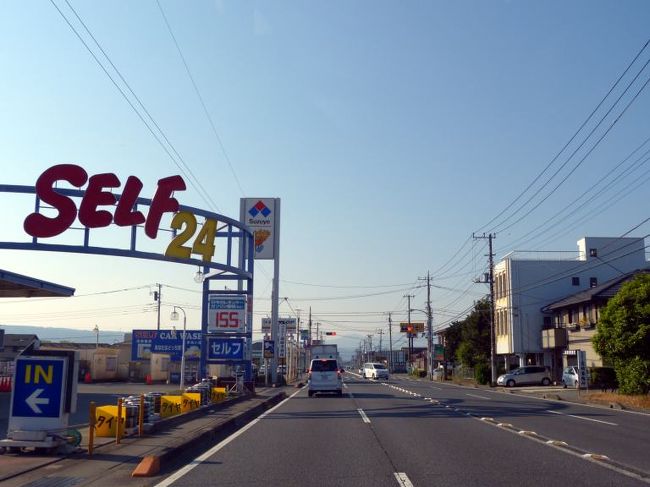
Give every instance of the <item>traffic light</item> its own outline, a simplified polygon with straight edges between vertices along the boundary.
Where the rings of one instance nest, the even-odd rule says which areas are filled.
[[[330,332],[325,332],[325,335],[328,336],[335,336],[336,334],[336,332],[332,331],[328,331]]]

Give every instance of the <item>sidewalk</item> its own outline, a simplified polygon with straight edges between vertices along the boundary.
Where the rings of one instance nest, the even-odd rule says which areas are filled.
[[[61,457],[40,456],[33,453],[0,455],[0,481],[4,487],[22,486],[36,481],[44,486],[57,484],[63,476],[75,479],[75,485],[103,484],[110,485],[108,478],[121,470],[121,477],[128,476],[139,466],[142,473],[148,476],[154,475],[181,454],[190,452],[212,443],[218,435],[240,426],[253,419],[286,397],[286,388],[262,388],[253,396],[245,396],[210,406],[179,416],[158,424],[154,431],[140,437],[134,436],[123,438],[120,444],[115,444],[115,438],[96,438],[93,456],[88,456],[88,427],[82,429],[82,441],[78,453]]]

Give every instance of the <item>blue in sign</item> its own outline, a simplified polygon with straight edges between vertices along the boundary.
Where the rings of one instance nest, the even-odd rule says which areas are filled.
[[[241,338],[218,338],[208,337],[208,349],[207,360],[243,360],[244,356],[244,340]]]
[[[12,416],[17,417],[56,418],[60,416],[64,375],[64,359],[24,358],[19,357],[16,362],[16,382],[13,395]]]

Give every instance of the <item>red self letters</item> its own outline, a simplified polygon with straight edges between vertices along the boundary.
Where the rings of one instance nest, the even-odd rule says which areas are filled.
[[[98,174],[88,178],[87,172],[79,166],[71,164],[59,164],[51,167],[42,173],[36,184],[36,194],[44,202],[55,208],[58,212],[57,217],[51,218],[38,213],[33,213],[27,216],[24,222],[24,229],[29,235],[39,238],[53,237],[62,233],[70,227],[77,216],[77,207],[72,199],[57,192],[54,186],[57,181],[66,181],[79,188],[88,182],[88,186],[79,206],[79,221],[88,228],[108,227],[112,222],[119,226],[131,226],[145,223],[145,234],[155,240],[162,215],[166,212],[176,213],[179,209],[179,203],[172,195],[174,191],[186,190],[186,184],[180,175],[172,176],[158,180],[158,186],[146,218],[141,211],[134,211],[134,207],[143,185],[137,177],[131,176],[127,179],[122,196],[118,201],[115,195],[106,189],[119,188],[120,182],[117,176],[111,173]],[[116,206],[114,215],[108,210],[99,207]]]

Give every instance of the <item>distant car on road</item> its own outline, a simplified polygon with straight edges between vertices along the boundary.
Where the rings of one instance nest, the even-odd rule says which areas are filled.
[[[308,387],[308,396],[311,397],[316,393],[321,392],[330,392],[342,396],[343,383],[341,374],[345,371],[341,368],[339,368],[337,359],[315,359],[311,361],[309,372]]]
[[[521,385],[541,385],[546,386],[551,384],[550,372],[548,368],[543,366],[527,366],[525,367],[521,367],[498,377],[497,384],[502,386],[511,387]]]
[[[384,364],[380,363],[365,363],[363,370],[363,377],[373,379],[389,379],[389,374],[388,370]]]

